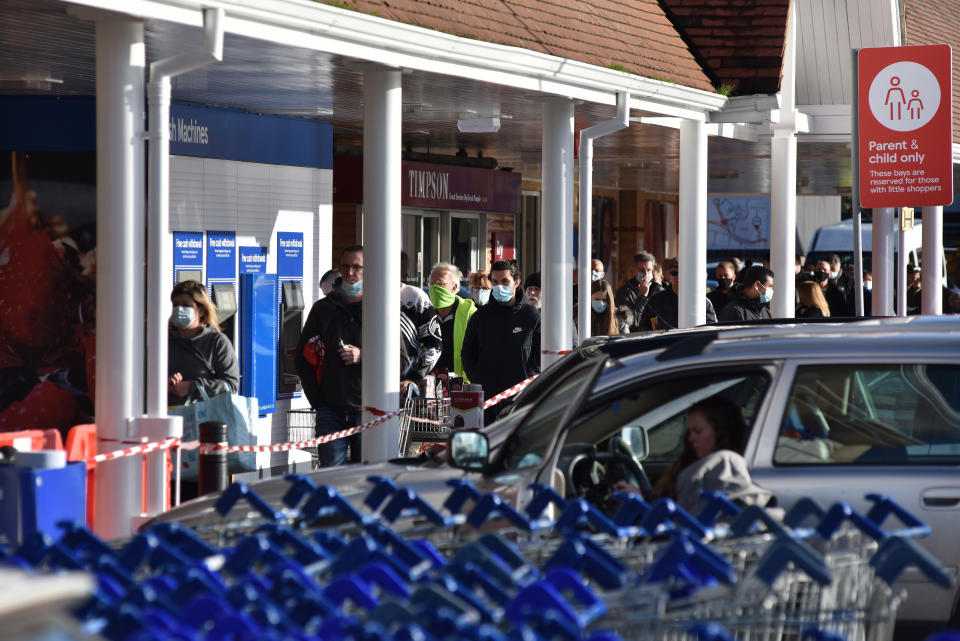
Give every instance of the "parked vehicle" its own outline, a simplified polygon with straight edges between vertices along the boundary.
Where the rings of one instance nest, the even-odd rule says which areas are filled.
[[[548,369],[537,394],[519,400],[513,411],[481,433],[466,437],[471,455],[451,462],[429,457],[321,470],[312,474],[314,483],[334,485],[346,498],[359,503],[369,488],[367,475],[391,476],[438,507],[448,493],[444,481],[466,474],[481,491],[496,491],[520,508],[529,500],[529,483],[547,483],[568,496],[583,496],[607,507],[614,482],[646,475],[653,483],[680,451],[688,407],[707,396],[724,395],[742,408],[749,432],[741,450],[755,482],[774,493],[782,507],[789,509],[799,498],[810,497],[826,505],[843,500],[858,510],[867,510],[866,493],[885,492],[931,525],[934,535],[920,542],[956,575],[960,542],[953,532],[960,509],[960,326],[953,318],[881,319],[849,326],[772,327],[695,332],[654,350],[601,349],[558,370]],[[901,583],[910,593],[901,611],[901,619],[941,622],[960,620],[955,591],[946,591],[907,572]],[[160,517],[197,526],[219,522],[210,499],[199,499]],[[280,479],[257,485],[259,494],[277,506],[288,484]],[[577,468],[588,463],[589,475]]]

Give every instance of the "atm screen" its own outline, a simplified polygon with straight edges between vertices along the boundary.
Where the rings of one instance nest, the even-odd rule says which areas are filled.
[[[202,282],[202,270],[181,270],[177,272],[177,282],[182,282],[190,280],[193,280],[198,282]]]
[[[237,310],[236,296],[232,284],[219,283],[212,286],[214,303],[216,304],[219,316],[222,320],[231,317]]]

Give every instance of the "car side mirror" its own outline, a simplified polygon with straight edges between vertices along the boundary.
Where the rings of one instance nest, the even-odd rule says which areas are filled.
[[[480,432],[461,430],[452,433],[448,444],[451,460],[454,467],[470,471],[481,471],[488,465],[489,451],[489,442],[487,436]]]
[[[637,460],[642,461],[649,455],[649,443],[647,431],[641,426],[628,425],[622,428],[620,434],[621,441],[627,445],[633,453]]]

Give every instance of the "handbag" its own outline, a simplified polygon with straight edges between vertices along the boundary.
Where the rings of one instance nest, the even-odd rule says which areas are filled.
[[[169,414],[181,416],[183,420],[183,442],[198,441],[198,425],[210,421],[224,422],[228,427],[227,438],[229,445],[258,445],[258,399],[231,393],[225,393],[210,397],[203,388],[198,386],[202,399],[185,405],[169,409]],[[228,453],[228,473],[256,471],[256,453],[252,452]],[[191,480],[197,477],[198,465],[198,449],[181,451],[181,475],[183,479]]]

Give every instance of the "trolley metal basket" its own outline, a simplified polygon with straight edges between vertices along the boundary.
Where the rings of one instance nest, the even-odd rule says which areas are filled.
[[[411,398],[406,400],[403,410],[399,417],[399,426],[400,436],[399,449],[401,457],[407,455],[411,444],[417,442],[441,442],[447,439],[451,431],[450,398],[427,398]]]
[[[289,442],[297,442],[306,441],[315,438],[315,433],[316,415],[314,409],[291,409],[287,411],[287,436]],[[311,453],[314,461],[317,461],[317,446],[302,448],[303,450]]]

